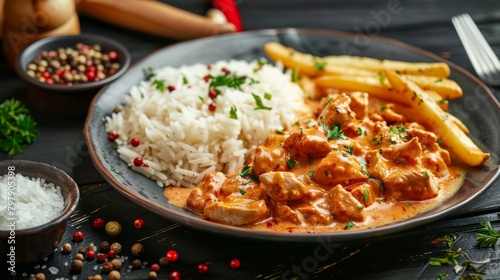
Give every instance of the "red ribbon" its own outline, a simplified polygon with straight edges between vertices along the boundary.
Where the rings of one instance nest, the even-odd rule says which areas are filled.
[[[213,7],[221,11],[225,16],[228,22],[232,23],[235,27],[236,28],[236,32],[238,32],[242,31],[242,23],[239,11],[236,4],[234,0],[211,0],[211,3]]]

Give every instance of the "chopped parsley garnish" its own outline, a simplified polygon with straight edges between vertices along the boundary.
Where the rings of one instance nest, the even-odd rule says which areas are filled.
[[[238,119],[237,114],[237,110],[235,106],[233,106],[230,108],[230,112],[229,112],[231,120],[232,119],[236,119],[236,120]]]
[[[494,247],[500,237],[500,233],[496,231],[492,228],[491,223],[488,221],[484,221],[479,224],[483,227],[476,232],[476,240],[480,248],[487,247]]]
[[[244,178],[248,177],[250,175],[249,171],[250,173],[250,166],[247,165],[243,167],[240,173],[236,174]]]
[[[264,97],[266,100],[271,100],[272,99],[272,95],[270,93],[266,93],[265,92]]]
[[[204,99],[200,96],[198,96],[199,99],[203,102],[204,102]]]
[[[345,157],[349,157],[351,155],[348,153],[343,153],[344,158]]]
[[[184,75],[183,77],[183,84],[186,85],[188,84],[188,80]]]
[[[291,81],[295,83],[299,80],[299,75],[298,77],[299,71],[295,69],[295,70],[292,71],[291,77]]]
[[[392,136],[390,139],[390,143],[393,144],[397,143],[397,139],[396,136]]]
[[[355,223],[351,221],[348,221],[348,222],[344,228],[344,230],[348,230],[354,227],[355,225]]]
[[[345,148],[348,153],[352,155],[353,151],[353,146],[351,145],[344,145],[343,147]]]
[[[327,125],[323,123],[322,126],[325,132],[326,136],[328,140],[333,139],[346,139],[346,137],[344,135],[342,130],[340,129],[338,125],[332,125],[332,129],[329,128],[328,125]]]
[[[242,76],[241,77],[224,75],[220,74],[222,75],[213,76],[209,75],[209,77],[211,81],[209,85],[209,89],[216,89],[216,87],[222,86],[226,86],[230,88],[234,88],[242,91],[241,87],[245,82],[246,77]]]
[[[316,70],[321,71],[325,69],[326,63],[325,61],[318,57],[313,57],[314,67]]]
[[[436,80],[435,79],[435,83],[439,83],[443,81],[443,80],[444,79],[440,78]]]
[[[365,135],[365,133],[361,127],[357,127],[357,131],[359,135]]]
[[[164,80],[158,80],[156,79],[152,82],[152,86],[156,89],[162,92],[164,91],[166,87],[165,86]]]
[[[152,78],[156,76],[156,74],[154,70],[151,66],[149,66],[144,69],[143,70],[145,80],[149,80],[148,81]]]
[[[158,199],[158,194],[157,196],[156,194],[152,197],[156,199],[157,197]]]
[[[281,130],[275,130],[276,135],[277,134],[284,135],[285,133]]]
[[[381,145],[382,143],[382,138],[374,137],[373,136],[372,141],[373,143],[377,145]]]
[[[295,55],[295,52],[291,51],[290,53],[289,51],[289,56],[291,57]]]
[[[288,167],[291,169],[293,169],[296,165],[296,161],[292,159],[289,159],[287,162]]]
[[[440,102],[438,103],[443,104],[448,104],[448,100],[444,99],[442,99],[438,101]]]
[[[363,200],[364,204],[367,204],[369,197],[369,192],[367,188],[365,187],[363,187]]]
[[[252,94],[252,95],[256,103],[257,107],[254,108],[254,110],[272,110],[272,107],[268,107],[264,106],[262,101],[261,97],[253,93]]]
[[[13,98],[6,100],[0,104],[0,151],[6,152],[10,156],[22,154],[22,149],[35,141],[39,134],[39,132],[35,125],[37,125],[33,118],[32,118],[28,109],[22,102]]]
[[[387,109],[387,104],[384,104],[380,106],[380,111],[385,111],[383,110]]]
[[[436,279],[437,280],[445,280],[449,275],[445,273],[441,273],[443,274],[439,274]]]
[[[261,82],[260,81],[256,80],[252,78],[251,77],[249,85],[257,84]]]
[[[385,82],[386,78],[382,72],[377,72],[377,74],[381,85],[382,83],[382,86]]]
[[[366,165],[363,164],[361,167],[361,171],[367,175],[368,176],[370,176],[369,172]]]
[[[450,264],[450,265],[454,264],[458,264],[458,260],[456,259],[460,256],[461,252],[462,251],[457,251],[450,249],[448,249],[444,251],[444,253],[443,257],[431,257],[429,261],[429,264],[433,266],[440,266],[446,264]]]
[[[238,188],[238,189],[241,194],[241,195],[245,195],[247,193],[244,189],[240,188]]]
[[[424,180],[425,179],[429,178],[429,175],[426,171],[423,175]]]
[[[309,177],[312,177],[314,175],[315,171],[316,170],[310,170],[308,173]]]

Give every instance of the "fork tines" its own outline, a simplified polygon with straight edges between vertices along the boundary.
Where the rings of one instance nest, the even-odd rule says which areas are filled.
[[[466,13],[452,17],[452,21],[469,58],[478,76],[486,82],[492,85],[500,85],[500,62],[499,60],[472,19],[469,14]]]

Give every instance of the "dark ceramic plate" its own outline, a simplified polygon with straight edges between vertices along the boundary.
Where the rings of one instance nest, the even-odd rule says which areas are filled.
[[[125,163],[121,161],[108,139],[102,119],[111,113],[115,107],[121,103],[131,87],[144,79],[143,69],[149,66],[158,67],[171,66],[178,67],[185,64],[202,63],[212,63],[218,60],[236,59],[249,60],[265,57],[262,47],[266,42],[277,41],[301,51],[320,56],[335,54],[356,55],[399,60],[428,62],[444,60],[440,57],[393,40],[381,38],[359,38],[359,35],[324,31],[285,29],[283,30],[268,30],[249,32],[206,38],[178,44],[159,50],[137,63],[124,75],[101,91],[94,99],[89,111],[84,133],[94,164],[109,183],[125,196],[143,207],[168,219],[192,228],[213,233],[249,238],[286,241],[315,241],[319,238],[327,238],[332,241],[358,240],[375,237],[404,230],[436,220],[445,216],[469,202],[486,190],[499,175],[500,133],[500,106],[486,86],[468,72],[450,63],[451,78],[459,83],[465,94],[463,98],[451,102],[449,110],[463,121],[470,129],[472,138],[482,149],[491,153],[491,157],[485,166],[469,173],[462,188],[452,197],[439,207],[404,221],[373,229],[316,234],[299,234],[263,232],[219,224],[208,221],[188,211],[169,204],[162,194],[162,190],[156,183],[129,169]]]

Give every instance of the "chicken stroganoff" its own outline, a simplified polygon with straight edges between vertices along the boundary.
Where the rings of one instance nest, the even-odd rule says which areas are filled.
[[[247,165],[228,175],[218,172],[208,174],[197,187],[190,191],[185,206],[211,221],[238,226],[268,230],[296,232],[338,231],[348,228],[363,228],[374,227],[411,217],[438,203],[455,192],[462,182],[464,174],[462,169],[451,165],[450,153],[439,146],[437,136],[417,123],[407,121],[404,115],[396,113],[393,104],[386,104],[374,99],[370,100],[368,94],[360,92],[330,94],[317,105],[317,119],[306,121],[295,131],[288,134],[276,132],[264,143],[256,148]],[[182,191],[177,188],[169,188],[165,191],[170,200],[175,200],[176,194]],[[178,203],[182,206],[182,198]]]
[[[282,62],[287,67],[302,78],[301,86],[310,98],[307,102],[314,114],[297,122],[295,127],[287,131],[276,131],[263,143],[253,150],[244,166],[228,174],[213,172],[206,175],[194,189],[171,187],[165,189],[164,194],[171,204],[188,209],[213,222],[265,231],[311,233],[366,229],[377,227],[404,220],[439,206],[457,191],[463,183],[468,168],[483,165],[490,155],[482,151],[467,137],[468,129],[456,118],[447,112],[447,99],[460,98],[462,92],[457,83],[447,79],[450,72],[445,63],[414,63],[382,61],[367,58],[335,57],[320,58],[305,54],[272,42],[264,47],[271,59]],[[352,76],[345,75],[337,69],[343,69]],[[363,66],[369,61],[370,68]]]

